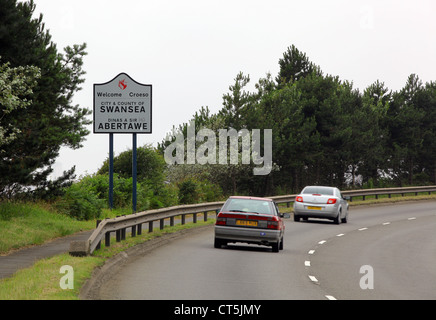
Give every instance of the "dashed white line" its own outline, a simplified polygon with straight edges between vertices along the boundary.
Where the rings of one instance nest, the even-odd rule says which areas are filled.
[[[308,275],[309,278],[312,282],[317,283],[318,283],[318,279],[314,276],[310,275]],[[337,300],[334,296],[330,295],[325,295],[325,297],[329,300]],[[310,267],[311,265],[311,261],[307,260],[303,263],[306,267]],[[368,230],[367,226],[362,228],[359,228],[358,231],[361,231]],[[326,240],[322,240],[317,243],[321,245],[327,242]],[[309,249],[308,254],[313,255],[315,252],[315,250],[310,250]],[[385,226],[391,224],[391,222],[385,222],[381,224]],[[341,237],[345,235],[346,234],[341,233],[336,235],[337,237]],[[417,218],[415,217],[411,217],[406,220],[414,220]]]

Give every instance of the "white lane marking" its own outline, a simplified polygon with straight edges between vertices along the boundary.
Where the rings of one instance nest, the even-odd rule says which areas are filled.
[[[329,295],[325,295],[325,297],[329,300],[338,300],[333,296]]]
[[[311,266],[311,262],[307,260],[304,262],[304,264],[306,267],[310,267]]]
[[[417,218],[415,217],[412,217],[408,218],[408,220],[415,220]]]
[[[340,237],[346,235],[342,233],[335,236]]]
[[[308,276],[311,281],[314,282],[318,282],[317,278],[314,276],[310,275]]]
[[[389,225],[391,223],[389,222],[386,222],[382,223],[382,225]]]
[[[326,240],[322,240],[317,243],[321,245],[323,244],[327,241]]]
[[[307,253],[311,255],[315,253],[315,250],[311,250]]]
[[[365,227],[363,228],[358,229],[358,231],[363,231],[369,229]]]

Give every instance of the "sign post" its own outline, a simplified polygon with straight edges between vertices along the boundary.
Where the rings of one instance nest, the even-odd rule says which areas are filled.
[[[114,137],[113,133],[110,133],[109,136],[109,206],[112,211],[113,207],[113,185],[114,187],[113,180],[113,167],[114,169],[113,163],[114,159],[113,158],[113,151]]]
[[[108,82],[99,84],[94,84],[93,131],[96,134],[109,133],[109,205],[112,210],[113,206],[113,137],[115,133],[124,134],[132,133],[132,210],[136,213],[137,191],[136,193],[137,175],[137,161],[136,157],[137,141],[137,134],[152,134],[152,85],[138,83],[125,73],[121,73]]]

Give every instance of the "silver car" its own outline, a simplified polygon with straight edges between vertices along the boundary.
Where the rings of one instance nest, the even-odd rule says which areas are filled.
[[[320,218],[333,220],[336,224],[345,223],[348,221],[348,212],[349,206],[347,201],[350,197],[343,197],[339,189],[338,188],[321,186],[306,186],[299,195],[296,196],[294,203],[294,221],[300,221],[300,217],[306,220],[309,218]]]
[[[217,216],[215,227],[215,232],[214,247],[219,249],[223,245],[239,242],[262,245],[272,246],[273,253],[283,249],[284,242],[283,241],[285,225],[282,219],[284,215],[280,214],[277,206],[275,202],[268,198],[233,196],[228,199],[223,206]]]

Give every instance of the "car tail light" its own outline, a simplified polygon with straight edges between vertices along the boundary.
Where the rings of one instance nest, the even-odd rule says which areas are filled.
[[[218,216],[216,220],[216,223],[214,224],[219,225],[226,225],[227,219],[224,217],[222,217]]]
[[[297,196],[295,201],[298,202],[303,202],[303,197],[301,196]]]
[[[337,200],[334,198],[330,198],[329,200],[328,198],[327,204],[335,204]]]
[[[272,220],[267,222],[267,228],[270,229],[280,230],[281,228],[280,222],[277,220]]]

